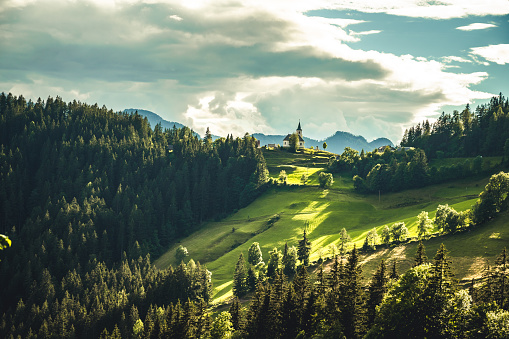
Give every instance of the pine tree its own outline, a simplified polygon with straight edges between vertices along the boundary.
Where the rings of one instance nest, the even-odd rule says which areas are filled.
[[[509,289],[509,260],[506,248],[504,248],[500,254],[496,259],[495,264],[492,268],[493,283],[494,291],[494,299],[501,308],[507,309],[508,305]]]
[[[456,284],[453,278],[453,274],[450,265],[451,263],[447,256],[448,252],[442,243],[433,260],[431,271],[431,276],[429,282],[424,291],[423,296],[422,308],[418,311],[423,315],[423,330],[430,337],[439,337],[443,336],[447,323],[447,315],[442,311],[446,308],[446,304],[452,297],[456,290]]]
[[[420,265],[428,262],[428,259],[426,255],[425,247],[422,242],[423,241],[420,241],[417,250],[416,255],[414,259],[414,262],[413,267],[418,266]]]
[[[309,265],[309,258],[311,247],[311,243],[308,239],[306,234],[306,230],[304,230],[303,233],[303,237],[300,241],[299,239],[298,250],[298,257],[302,265],[307,266]]]
[[[302,313],[305,309],[308,297],[311,290],[311,285],[308,273],[306,266],[301,266],[299,270],[292,283],[295,294],[296,310],[299,315],[299,320],[302,316]]]
[[[260,247],[258,242],[253,242],[248,251],[248,263],[254,266],[258,265],[259,263],[263,261],[262,254]]]
[[[283,253],[282,263],[283,267],[283,273],[288,276],[291,277],[295,274],[296,269],[297,251],[295,247],[293,245],[292,247],[288,247],[287,243],[285,243],[285,247]]]
[[[250,291],[254,291],[256,288],[257,281],[257,277],[255,271],[252,266],[250,266],[247,272],[247,278],[246,276],[248,290]]]
[[[389,278],[393,280],[397,280],[399,278],[399,274],[398,274],[396,265],[396,261],[393,261],[393,263],[391,267],[391,272],[390,270]]]
[[[383,298],[387,290],[388,279],[387,274],[387,268],[384,260],[382,259],[376,271],[373,275],[371,282],[368,289],[369,296],[367,302],[367,319],[368,327],[373,323],[376,315],[375,311],[375,307],[381,304]]]
[[[361,270],[359,266],[359,260],[356,247],[354,246],[353,250],[351,251],[344,268],[344,282],[341,287],[343,298],[343,304],[341,308],[341,319],[345,336],[348,338],[358,338],[364,331],[365,318],[363,300],[363,292],[361,282]]]
[[[235,269],[233,280],[233,294],[238,298],[243,297],[247,292],[247,275],[244,258],[242,253],[241,253],[237,262]]]
[[[239,300],[238,298],[234,298],[234,299],[231,305],[230,304],[229,312],[231,316],[231,321],[234,331],[238,331],[242,329],[243,322],[242,315],[240,311],[240,305]]]

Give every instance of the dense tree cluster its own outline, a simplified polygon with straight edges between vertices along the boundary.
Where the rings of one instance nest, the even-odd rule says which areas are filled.
[[[452,116],[444,113],[432,124],[426,121],[406,131],[401,142],[402,147],[395,151],[388,146],[383,152],[376,150],[365,153],[363,149],[361,153],[347,147],[341,155],[331,158],[329,162],[329,172],[347,172],[353,174],[355,189],[361,192],[394,192],[410,188],[415,188],[479,174],[488,170],[489,164],[484,161],[482,156],[503,156],[505,163],[509,165],[509,100],[500,94],[485,105],[478,106],[473,114],[468,104],[462,112],[454,111]],[[455,157],[475,157],[475,159],[447,166],[433,167],[428,166],[428,157],[434,158]]]
[[[321,264],[311,276],[305,266],[301,266],[291,282],[281,271],[277,271],[274,280],[259,283],[248,307],[242,312],[239,308],[239,302],[235,299],[230,308],[230,319],[235,319],[227,332],[236,338],[362,338],[488,338],[504,338],[509,330],[509,259],[505,250],[498,257],[494,266],[488,269],[484,277],[476,282],[469,290],[460,290],[452,273],[452,266],[444,245],[440,247],[431,263],[427,259],[424,246],[420,242],[413,267],[399,277],[395,270],[395,261],[390,271],[383,259],[368,284],[362,281],[358,255],[354,247],[345,260],[335,257],[326,272]]]
[[[267,180],[265,162],[252,137],[234,138],[230,136],[213,141],[208,137],[202,140],[188,128],[164,130],[158,125],[151,129],[146,119],[137,114],[116,113],[104,107],[76,102],[65,103],[59,98],[26,102],[24,98],[2,93],[0,97],[0,232],[12,239],[12,247],[2,252],[0,291],[0,314],[5,314],[0,336],[7,337],[11,334],[29,338],[29,333],[62,337],[75,335],[88,337],[89,328],[97,338],[106,325],[118,323],[121,333],[126,333],[121,327],[121,314],[129,315],[129,307],[141,302],[139,314],[144,315],[151,303],[169,312],[170,303],[198,299],[207,302],[209,293],[196,292],[197,284],[205,288],[204,278],[210,273],[196,264],[198,273],[191,275],[189,285],[175,296],[156,296],[174,273],[170,271],[157,273],[147,264],[131,264],[148,253],[158,255],[177,239],[190,233],[204,220],[222,217],[247,204],[256,197]],[[122,276],[127,268],[141,276],[141,280],[133,282]]]
[[[443,113],[432,125],[427,121],[409,129],[405,133],[401,142],[401,146],[411,146],[423,149],[431,157],[455,157],[485,155],[501,155],[509,153],[509,100],[501,94],[499,96],[493,97],[489,103],[478,106],[473,113],[468,104],[462,112],[455,110],[452,115]]]
[[[52,268],[32,267],[31,277],[22,277],[29,285],[29,292],[18,300],[14,308],[8,312],[3,314],[0,326],[1,337],[44,338],[52,337],[65,338],[79,337],[86,338],[97,338],[104,330],[112,332],[116,328],[124,338],[131,337],[135,332],[135,325],[140,320],[146,334],[151,332],[156,323],[156,316],[165,319],[167,331],[175,331],[171,327],[181,327],[179,331],[196,331],[187,325],[187,320],[181,318],[194,316],[198,313],[205,317],[205,310],[211,294],[210,272],[204,267],[191,261],[188,265],[182,264],[174,269],[158,270],[152,265],[148,254],[144,259],[130,260],[126,259],[110,268],[103,263],[94,260],[89,262],[86,267],[77,267],[69,271],[60,279],[50,273]],[[189,301],[182,306],[179,300]],[[3,265],[0,273],[6,272]]]
[[[423,187],[427,185],[440,183],[455,179],[462,178],[482,173],[489,169],[482,157],[478,156],[472,162],[468,159],[463,162],[447,166],[433,167],[429,166],[426,154],[422,149],[404,148],[395,151],[387,147],[383,153],[376,150],[366,153],[362,151],[360,155],[357,151],[347,148],[341,155],[331,158],[328,165],[329,172],[338,173],[347,173],[354,176],[354,187],[358,192],[396,192],[406,189]]]

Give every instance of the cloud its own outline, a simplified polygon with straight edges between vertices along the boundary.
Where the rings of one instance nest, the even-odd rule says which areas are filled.
[[[371,30],[369,31],[355,32],[351,32],[351,34],[356,35],[366,35],[377,34],[383,32],[380,30]]]
[[[456,62],[465,63],[472,63],[472,61],[461,57],[455,56],[445,56],[447,57],[442,57],[441,60],[446,63]]]
[[[472,24],[465,26],[458,27],[455,29],[466,31],[481,30],[490,28],[495,27],[497,27],[497,25],[484,23],[472,23]]]
[[[504,15],[509,14],[509,7],[506,0],[448,0],[443,2],[435,0],[399,0],[383,1],[361,0],[352,1],[348,0],[331,1],[326,5],[330,9],[335,9],[342,10],[347,9],[370,13],[384,13],[401,16],[438,19],[446,19],[466,17],[470,15],[480,16],[491,15]]]
[[[492,45],[481,47],[471,48],[471,54],[477,55],[482,57],[489,61],[494,62],[500,65],[509,64],[509,44],[500,44],[496,45]]]
[[[360,20],[311,17],[304,13],[310,9],[340,6],[326,1],[198,1],[181,3],[174,1],[85,2],[63,1],[11,2],[0,11],[0,88],[36,98],[59,95],[66,100],[79,99],[106,105],[116,110],[133,107],[151,110],[170,120],[183,121],[202,134],[208,126],[215,135],[232,134],[242,136],[245,132],[290,133],[300,117],[307,136],[322,139],[340,129],[371,138],[386,136],[397,142],[407,125],[433,113],[443,105],[464,104],[474,99],[490,97],[489,93],[475,92],[468,87],[487,78],[487,73],[450,73],[446,71],[446,64],[418,56],[402,55],[354,49],[347,44],[358,41],[365,35],[381,31],[352,32],[348,27],[364,22]],[[413,6],[414,2],[399,1],[388,7],[370,7],[365,10],[392,11]],[[361,5],[372,6],[372,2],[360,1]],[[426,7],[445,6],[427,3]]]

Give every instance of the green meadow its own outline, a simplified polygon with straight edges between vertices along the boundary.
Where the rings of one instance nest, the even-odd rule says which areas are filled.
[[[205,223],[200,229],[171,248],[154,263],[160,268],[177,265],[175,251],[180,244],[189,250],[189,258],[206,265],[212,273],[215,303],[231,297],[232,278],[236,262],[241,252],[247,257],[247,251],[252,242],[259,242],[264,259],[268,261],[269,251],[276,247],[282,250],[285,244],[296,246],[306,228],[312,244],[311,262],[330,256],[330,244],[338,244],[340,231],[344,226],[353,240],[348,247],[361,247],[367,232],[374,227],[379,228],[401,221],[405,222],[412,238],[417,236],[417,215],[422,211],[429,211],[432,218],[438,204],[449,204],[459,211],[467,210],[475,203],[477,196],[483,189],[489,178],[466,179],[414,190],[380,195],[361,195],[354,192],[352,179],[335,175],[333,187],[325,190],[317,186],[317,174],[324,168],[330,155],[325,152],[310,152],[294,154],[283,151],[264,151],[271,178],[276,178],[282,168],[288,173],[288,185],[271,188],[251,204],[222,221]],[[432,258],[441,242],[445,243],[452,256],[458,279],[471,278],[480,271],[484,258],[492,260],[507,242],[509,235],[509,224],[505,215],[486,226],[450,236],[434,238],[426,242],[428,257]],[[401,271],[411,266],[416,246],[415,242],[388,248],[379,245],[379,251],[363,256],[364,273],[367,278],[383,258],[390,261],[397,260]],[[310,179],[306,185],[300,185],[300,178],[305,170]],[[280,219],[269,228],[268,220],[277,214]]]

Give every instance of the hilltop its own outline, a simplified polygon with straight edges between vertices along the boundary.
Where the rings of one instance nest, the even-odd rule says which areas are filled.
[[[349,147],[360,152],[361,150],[370,151],[381,146],[385,146],[387,145],[394,146],[390,140],[386,138],[378,138],[370,142],[369,142],[362,136],[358,135],[354,135],[348,132],[338,131],[336,133],[322,140],[318,140],[303,136],[306,148],[318,146],[321,150],[324,142],[327,142],[327,150],[333,153],[342,153],[345,147]],[[260,140],[261,145],[276,144],[282,144],[285,137],[285,135],[267,135],[260,133],[254,133],[252,136]]]
[[[370,142],[369,142],[362,136],[358,135],[354,135],[348,132],[338,131],[336,133],[322,140],[313,139],[305,136],[303,137],[306,147],[317,146],[321,149],[324,142],[328,143],[327,150],[333,153],[342,153],[345,147],[349,147],[360,152],[363,148],[366,151],[370,151],[379,147],[389,145],[394,146],[392,142],[386,138],[378,138]],[[139,115],[146,117],[152,128],[159,123],[160,123],[163,129],[170,129],[174,126],[177,128],[181,128],[185,126],[180,123],[166,120],[157,114],[147,110],[130,108],[123,111],[129,113],[138,112]],[[286,135],[266,135],[262,133],[253,133],[252,136],[259,140],[261,145],[276,144],[281,144]],[[221,136],[212,135],[214,141]]]

